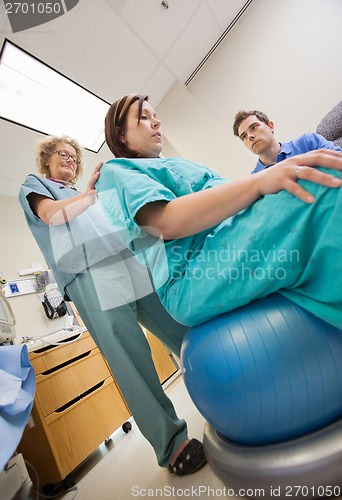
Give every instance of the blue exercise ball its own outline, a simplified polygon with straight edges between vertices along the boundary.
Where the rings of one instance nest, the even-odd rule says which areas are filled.
[[[200,412],[219,434],[233,442],[249,445],[260,445],[280,442],[307,434],[336,421],[342,417],[342,331],[317,318],[280,294],[274,294],[188,330],[182,345],[181,362],[185,384],[192,400]]]

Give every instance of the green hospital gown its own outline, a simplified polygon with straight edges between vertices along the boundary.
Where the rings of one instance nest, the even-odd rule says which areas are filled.
[[[129,237],[125,244],[148,263],[154,283],[164,306],[175,319],[188,326],[193,326],[277,291],[319,317],[342,329],[342,191],[307,182],[301,181],[316,198],[315,204],[306,204],[286,191],[263,197],[252,205],[214,227],[200,233],[180,239],[162,242],[147,236],[147,231],[136,224],[135,215],[145,204],[157,201],[170,201],[178,197],[212,187],[228,181],[209,169],[180,158],[160,158],[156,159],[113,159],[102,166],[101,175],[96,187],[104,210],[113,223],[118,224],[118,217],[128,230]],[[341,172],[332,172],[341,177]]]

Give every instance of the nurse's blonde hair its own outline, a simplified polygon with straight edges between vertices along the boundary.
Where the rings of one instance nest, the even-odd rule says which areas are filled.
[[[63,144],[67,143],[75,149],[77,157],[79,161],[77,165],[75,176],[70,182],[71,184],[75,184],[80,176],[83,174],[84,165],[83,162],[83,151],[81,147],[77,141],[65,135],[61,136],[49,136],[37,144],[36,149],[36,164],[38,172],[44,176],[48,178],[51,176],[49,167],[48,162],[49,157],[55,152],[59,144]]]

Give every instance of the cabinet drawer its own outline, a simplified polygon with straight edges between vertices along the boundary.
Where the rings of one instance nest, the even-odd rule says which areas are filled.
[[[71,359],[75,358],[80,355],[97,347],[87,331],[78,341],[48,349],[42,349],[29,353],[30,361],[37,375],[64,363]]]
[[[55,457],[58,463],[63,477],[71,471],[119,427],[130,417],[130,413],[122,399],[117,387],[112,379],[107,379],[101,388],[88,395],[86,398],[59,414],[54,413],[48,416],[46,420],[48,432],[50,436],[52,446],[55,451]]]
[[[57,410],[74,400],[82,396],[91,388],[111,376],[109,370],[97,348],[88,353],[82,358],[49,374],[41,374],[37,376],[36,398],[44,417]]]

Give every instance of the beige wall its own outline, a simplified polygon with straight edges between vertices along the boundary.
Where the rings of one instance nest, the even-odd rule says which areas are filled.
[[[33,262],[39,262],[47,269],[45,261],[40,251],[27,226],[24,215],[17,198],[5,196],[0,196],[1,230],[0,263],[0,271],[5,275],[6,279],[14,279],[18,278],[18,270],[30,268]]]
[[[0,211],[1,217],[0,226],[1,234],[0,257],[0,270],[7,280],[19,280],[18,270],[31,268],[32,262],[40,262],[44,269],[48,269],[45,261],[37,245],[28,228],[21,208],[17,199],[13,197],[0,196]],[[59,330],[64,327],[64,318],[58,318],[51,321],[46,317],[37,293],[27,294],[28,295],[10,297],[9,300],[16,319],[16,332],[18,341],[24,336],[41,336]]]
[[[254,0],[243,16],[188,87],[177,84],[158,107],[158,113],[162,120],[164,133],[180,155],[207,164],[227,177],[234,178],[250,172],[256,159],[232,134],[232,123],[236,112],[240,109],[260,109],[266,112],[276,125],[276,135],[279,140],[289,140],[305,132],[314,130],[321,117],[342,98],[342,77],[341,58],[342,36],[341,24],[342,14],[342,1],[336,0]]]

